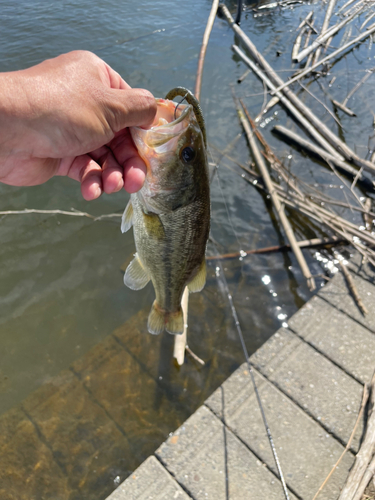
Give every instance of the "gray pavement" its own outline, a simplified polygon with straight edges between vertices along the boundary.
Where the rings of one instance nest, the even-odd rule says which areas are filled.
[[[367,268],[360,268],[352,263],[351,267],[356,285],[369,313],[365,318],[358,309],[341,274],[336,275],[323,289],[290,319],[288,328],[279,329],[250,359],[266,415],[274,440],[291,499],[311,500],[345,448],[355,423],[362,398],[363,383],[369,381],[375,366],[375,296],[374,273]],[[106,500],[201,499],[225,500],[266,499],[284,499],[247,365],[243,365],[223,383],[199,409],[156,450],[155,454],[148,459],[109,496]],[[361,421],[350,448],[320,495],[318,500],[332,500],[338,497],[358,448],[363,428]]]

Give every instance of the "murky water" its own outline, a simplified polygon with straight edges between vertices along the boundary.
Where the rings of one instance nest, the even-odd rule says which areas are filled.
[[[1,499],[103,499],[176,428],[190,415],[221,382],[244,361],[220,275],[216,272],[214,260],[209,265],[207,285],[201,294],[192,295],[189,305],[189,347],[208,363],[202,368],[189,358],[180,370],[172,362],[173,339],[168,335],[155,339],[146,332],[146,318],[154,296],[151,285],[136,293],[123,286],[123,265],[135,251],[131,231],[122,236],[118,218],[96,222],[78,217],[33,214],[2,217],[0,221],[0,474]],[[72,49],[92,50],[110,64],[133,87],[146,87],[157,96],[163,96],[176,85],[194,88],[197,59],[211,1],[172,2],[167,0],[116,2],[112,0],[71,2],[29,1],[9,2],[0,1],[0,71],[18,70]],[[223,264],[250,354],[255,350],[311,296],[292,254],[268,254],[227,261]],[[233,252],[280,244],[285,242],[268,199],[225,166],[234,166],[223,159],[212,185],[212,235],[222,252]],[[223,20],[216,20],[208,48],[201,97],[213,158],[241,132],[229,88],[247,68],[232,54],[233,33]],[[78,183],[57,177],[44,185],[26,189],[0,185],[0,210],[45,209],[78,209],[95,215],[122,212],[129,198],[124,191],[90,203],[81,199]],[[241,25],[276,70],[290,69],[290,43],[295,37],[296,19],[304,17],[312,5],[300,4],[283,9],[263,10],[257,18],[247,4]],[[272,122],[263,128],[268,141],[298,175],[324,192],[336,191],[341,198],[340,181],[317,162],[310,160],[269,133],[273,123],[295,125],[280,107],[275,114],[271,111]],[[373,133],[371,113],[375,87],[370,79],[352,99],[358,119],[340,115],[343,127],[337,132],[364,157],[368,150],[368,139]],[[324,78],[325,96],[317,83],[308,86],[329,104],[330,95],[343,98],[373,63],[374,54],[368,41],[334,66],[338,80],[331,89]],[[236,89],[255,116],[263,104],[263,86],[252,74]],[[297,233],[302,239],[324,234],[299,216],[292,220]],[[230,154],[244,164],[250,160],[246,142],[242,136]],[[309,95],[302,97],[335,131],[339,128],[328,114]],[[304,253],[315,275],[323,271],[311,252]],[[314,4],[318,21],[325,13],[322,5]],[[318,288],[325,281],[317,278]]]

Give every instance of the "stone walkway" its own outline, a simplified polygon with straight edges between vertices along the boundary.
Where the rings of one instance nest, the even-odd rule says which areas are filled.
[[[356,420],[362,397],[363,383],[370,380],[375,366],[375,296],[374,273],[368,269],[358,269],[354,264],[350,264],[356,286],[369,313],[365,318],[354,303],[341,272],[299,311],[290,319],[288,328],[281,328],[250,358],[268,422],[271,429],[291,499],[311,500],[347,444]],[[275,500],[284,498],[280,483],[275,473],[275,466],[246,364],[244,364],[223,383],[201,407],[126,480],[109,496],[106,500],[166,500],[179,499],[246,500],[250,499]],[[359,446],[363,425],[361,421],[351,446],[325,488],[319,496],[319,500],[332,500],[338,497]]]

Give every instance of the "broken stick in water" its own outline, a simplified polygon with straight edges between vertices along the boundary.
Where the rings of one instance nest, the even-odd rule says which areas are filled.
[[[356,304],[362,313],[364,315],[368,314],[368,311],[363,302],[360,296],[352,278],[349,271],[348,270],[344,264],[339,260],[340,267],[343,274],[345,278],[347,284],[354,299],[356,303]]]
[[[352,177],[356,177],[358,175],[359,171],[349,164],[339,160],[337,158],[318,146],[303,138],[294,132],[280,125],[277,125],[273,127],[272,131],[282,135],[294,143],[318,156],[328,163],[331,162],[341,171]],[[363,184],[368,189],[374,190],[375,186],[373,180],[361,173],[360,174],[357,180]]]
[[[363,413],[368,400],[370,392],[368,384],[365,384],[363,390],[362,400],[359,412],[352,432],[344,450],[337,461],[324,481],[313,498],[313,500],[316,500],[321,492],[340,463],[345,454],[350,448],[353,439],[357,429],[358,425],[362,418]]]
[[[290,251],[292,247],[288,244],[283,245],[279,245],[244,251],[211,256],[206,257],[206,260],[222,260],[233,259],[242,257],[242,258],[248,255],[268,253]],[[346,240],[334,237],[332,238],[313,238],[309,240],[305,240],[297,241],[298,246],[301,248],[315,248],[331,246],[337,245],[341,244],[346,243]]]
[[[347,114],[348,116],[355,117],[357,116],[354,112],[341,103],[336,100],[332,99],[332,102],[335,107],[341,110]]]
[[[253,63],[236,45],[231,47],[253,70],[267,85],[270,89],[272,95],[277,95],[283,104],[288,100],[288,109],[292,106],[294,116],[296,108],[305,119],[304,128],[315,129],[315,134],[323,136],[326,142],[330,143],[330,147],[324,147],[332,154],[336,156],[339,154],[344,155],[346,159],[371,172],[375,173],[374,165],[370,162],[361,158],[353,151],[326,125],[292,92],[288,86],[290,81],[286,83],[281,79],[251,41],[249,37],[235,24],[229,11],[225,5],[220,4],[220,11],[251,54],[257,64]],[[375,24],[367,33],[368,37],[375,29]],[[283,89],[284,96],[278,90]],[[321,139],[316,139],[322,144]],[[287,98],[282,101],[281,97]],[[313,131],[310,133],[315,137]],[[260,65],[264,71],[260,70]],[[296,118],[300,121],[302,119]]]
[[[361,446],[356,456],[355,462],[350,472],[345,485],[341,492],[338,500],[356,500],[361,499],[365,489],[369,481],[367,481],[368,475],[368,470],[374,467],[375,439],[375,409],[374,405],[375,383],[375,374],[373,375],[370,387],[370,412],[367,422],[365,436],[361,444]]]
[[[357,10],[348,17],[339,23],[329,29],[323,34],[318,37],[310,46],[300,52],[293,60],[293,62],[300,62],[308,55],[319,47],[332,36],[340,30],[344,26],[350,22],[363,8],[358,10]]]
[[[323,23],[320,36],[324,35],[328,29],[329,24],[336,2],[336,0],[330,0],[327,9]],[[319,59],[321,51],[321,47],[318,47],[313,57],[312,64],[313,66]],[[328,42],[330,40],[327,40],[327,44]]]
[[[368,37],[375,32],[375,25],[372,25],[363,33],[343,46],[338,49],[322,59],[308,69],[303,71],[296,76],[292,78],[278,87],[273,93],[282,90],[286,87],[293,83],[321,65],[340,54],[353,45],[358,43],[362,41]]]
[[[316,287],[314,278],[312,276],[301,250],[297,243],[293,230],[287,217],[284,210],[284,207],[280,201],[269,173],[267,169],[266,165],[257,145],[255,138],[249,123],[239,105],[238,100],[233,93],[233,96],[239,118],[244,129],[255,161],[259,169],[270,196],[290,244],[292,248],[302,272],[307,281],[307,284],[310,290],[314,290]]]

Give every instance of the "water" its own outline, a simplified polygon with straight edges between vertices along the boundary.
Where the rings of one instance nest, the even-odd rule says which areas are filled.
[[[146,319],[154,296],[151,285],[136,293],[123,286],[123,264],[130,261],[135,248],[131,231],[122,236],[118,219],[98,221],[75,217],[33,214],[3,217],[0,221],[0,438],[0,499],[94,499],[104,498],[210,395],[215,388],[244,361],[221,277],[213,260],[209,263],[207,285],[202,293],[192,295],[189,304],[189,345],[207,364],[202,368],[189,358],[180,370],[172,362],[173,339],[167,335],[156,338],[146,333]],[[148,88],[156,96],[163,96],[172,88],[179,85],[194,89],[198,52],[211,5],[209,1],[116,2],[112,0],[71,2],[27,1],[1,2],[0,71],[14,71],[74,49],[92,50],[118,71],[131,86]],[[250,354],[311,297],[293,255],[285,253],[252,256],[222,263]],[[224,158],[212,185],[212,236],[223,253],[281,244],[284,240],[269,200],[225,166],[234,166]],[[213,156],[241,132],[229,88],[246,69],[230,49],[235,37],[224,21],[217,19],[208,46],[201,97]],[[129,197],[124,191],[89,203],[81,199],[79,185],[70,179],[56,178],[44,185],[25,189],[0,185],[0,210],[45,209],[77,209],[96,215],[122,212]],[[296,18],[303,18],[312,6],[303,4],[285,9],[274,9],[256,18],[247,4],[241,25],[276,70],[290,69],[290,43],[295,37]],[[279,107],[267,115],[273,120],[262,129],[268,141],[298,175],[324,192],[333,192],[344,201],[339,178],[269,133],[273,124],[296,125]],[[375,101],[371,77],[350,102],[359,117],[355,120],[340,114],[343,127],[337,132],[363,157],[373,145],[371,103]],[[329,105],[329,96],[343,98],[373,63],[373,52],[367,42],[334,66],[339,81],[330,89],[324,78],[325,95],[316,82],[308,87]],[[251,73],[237,89],[254,116],[263,104],[263,86]],[[323,232],[298,215],[292,221],[299,238],[322,236]],[[250,160],[246,142],[242,136],[230,154],[244,164]],[[308,95],[304,99],[336,132],[338,126]],[[323,273],[319,262],[308,252],[304,252],[313,274]],[[325,9],[315,3],[316,16],[321,21]],[[318,288],[325,281],[317,278]],[[358,223],[358,214],[350,217]],[[208,253],[215,252],[210,243]]]

